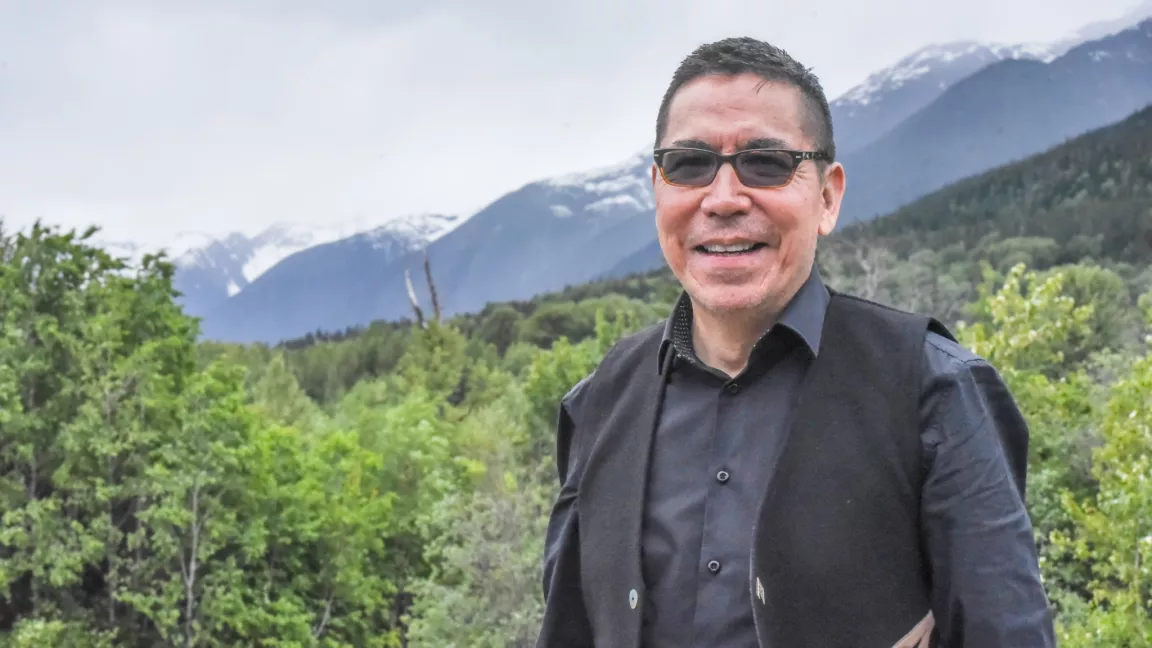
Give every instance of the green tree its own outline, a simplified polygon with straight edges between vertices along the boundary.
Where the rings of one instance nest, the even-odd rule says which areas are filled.
[[[1092,574],[1090,605],[1085,614],[1061,624],[1061,642],[1068,646],[1152,646],[1152,398],[1152,349],[1150,345],[1143,357],[1134,363],[1129,374],[1112,386],[1109,399],[1102,415],[1101,435],[1104,443],[1093,451],[1093,474],[1100,484],[1094,497],[1086,498],[1072,492],[1064,492],[1062,500],[1076,524],[1075,530],[1053,534],[1057,548],[1088,564]],[[1152,299],[1144,299],[1147,321],[1152,328]]]
[[[480,323],[475,334],[476,337],[494,345],[499,353],[503,354],[520,336],[520,326],[524,319],[520,312],[508,305],[503,304],[495,307]]]
[[[1093,311],[1086,323],[1086,327],[1072,334],[1068,344],[1076,350],[1065,352],[1065,362],[1073,366],[1085,363],[1091,355],[1107,350],[1128,350],[1139,346],[1138,334],[1141,324],[1139,314],[1122,277],[1115,271],[1092,264],[1080,264],[1059,266],[1048,271],[1047,275],[1059,274],[1061,278],[1062,292],[1079,305],[1090,305]]]
[[[304,391],[291,371],[282,353],[277,353],[259,373],[259,377],[248,390],[253,399],[254,408],[265,415],[268,419],[284,425],[297,426],[303,429],[315,429],[323,424],[323,414],[320,408]]]

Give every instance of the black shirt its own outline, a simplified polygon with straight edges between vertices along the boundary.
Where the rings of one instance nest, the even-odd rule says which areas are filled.
[[[644,616],[643,645],[650,648],[700,647],[721,648],[756,648],[749,582],[751,526],[789,419],[793,398],[809,366],[819,352],[823,322],[829,295],[816,269],[774,325],[755,345],[745,370],[733,379],[699,361],[692,348],[692,310],[687,296],[682,294],[666,324],[658,370],[670,372],[665,399],[652,450],[642,535],[644,577],[650,592]],[[1022,502],[1024,450],[998,443],[1026,424],[993,367],[952,341],[931,332],[925,342],[926,379],[921,388],[921,428],[926,470],[922,508],[925,546],[937,584],[937,623],[945,633],[965,606],[998,616],[992,621],[1014,642],[1026,637],[1028,646],[1054,646],[1052,622],[1042,587],[1030,523]],[[981,555],[981,564],[957,564],[948,557]]]

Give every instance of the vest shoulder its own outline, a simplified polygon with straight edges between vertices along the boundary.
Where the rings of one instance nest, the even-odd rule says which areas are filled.
[[[622,369],[629,369],[650,359],[654,373],[656,369],[657,355],[664,328],[664,321],[662,320],[638,331],[624,336],[615,342],[608,350],[593,370],[574,385],[563,397],[562,402],[569,408],[580,402],[587,393],[591,383],[617,373]]]
[[[906,310],[849,293],[842,292],[829,288],[833,303],[837,303],[839,307],[846,309],[854,317],[864,316],[888,325],[900,327],[909,327],[917,331],[926,328],[930,334],[943,339],[955,342],[955,336],[941,321],[929,315]]]
[[[912,327],[920,334],[924,326],[923,356],[930,377],[949,376],[956,376],[977,367],[991,367],[986,359],[962,344],[946,326],[934,317],[905,310],[846,293],[839,293],[837,296],[853,315],[871,315],[884,323],[902,325]]]
[[[942,371],[954,372],[973,365],[982,364],[987,364],[987,360],[956,340],[930,331],[925,339],[925,352],[931,365],[937,367]]]
[[[880,317],[904,320],[913,319],[923,319],[924,315],[905,310],[850,293],[842,292],[828,288],[834,302],[838,301],[841,307],[848,308],[856,312],[873,315]]]

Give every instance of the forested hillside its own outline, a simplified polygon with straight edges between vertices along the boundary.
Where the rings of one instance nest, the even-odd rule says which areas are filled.
[[[423,328],[406,321],[293,341],[281,347],[197,344],[196,323],[176,306],[171,266],[156,258],[126,269],[82,235],[41,228],[0,237],[0,585],[0,646],[296,646],[529,647],[539,624],[541,541],[556,484],[552,456],[556,402],[622,334],[663,318],[678,290],[663,272],[574,287],[526,302],[493,304],[476,314],[437,321],[432,303],[422,303]],[[850,228],[824,242],[819,258],[828,282],[842,289],[942,316],[969,346],[997,364],[1020,403],[1032,429],[1028,497],[1064,647],[1152,646],[1152,277],[1148,239],[1152,226],[1152,110],[1116,126],[952,187],[873,224]]]

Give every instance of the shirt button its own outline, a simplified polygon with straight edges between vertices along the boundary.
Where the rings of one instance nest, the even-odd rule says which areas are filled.
[[[717,560],[713,560],[708,563],[707,567],[711,573],[717,573],[720,569],[720,564]]]
[[[722,470],[717,473],[716,478],[720,483],[725,483],[729,480],[730,474],[726,471]]]
[[[739,392],[740,388],[737,383],[730,383],[727,387],[727,391],[731,394],[736,394]]]

